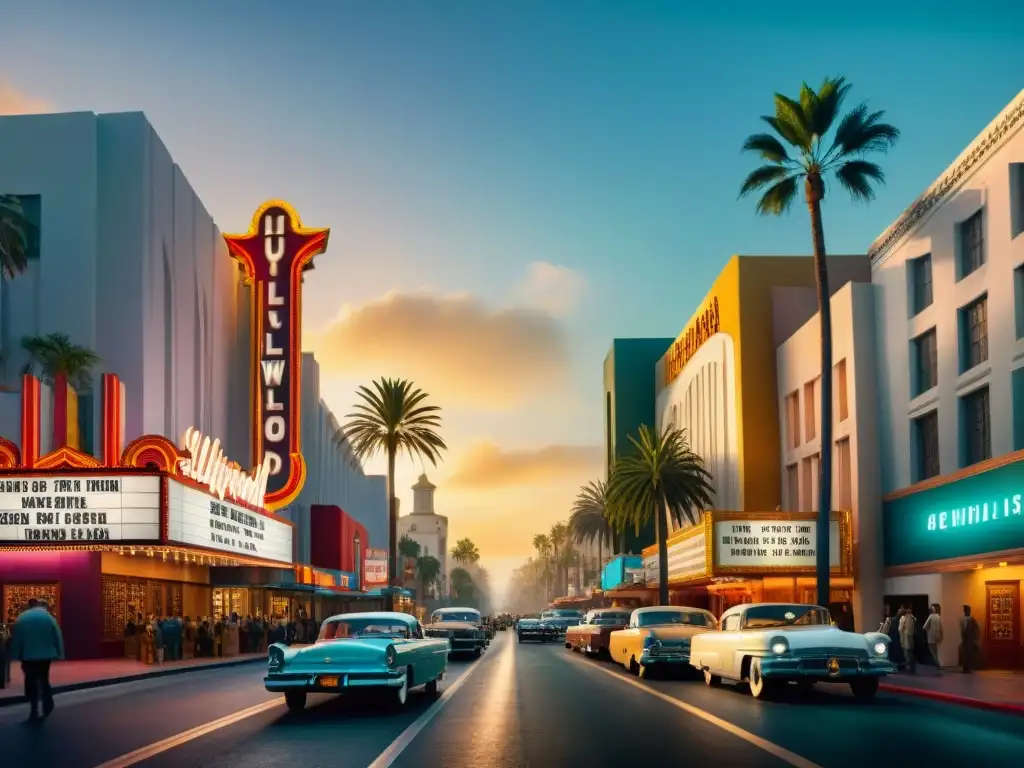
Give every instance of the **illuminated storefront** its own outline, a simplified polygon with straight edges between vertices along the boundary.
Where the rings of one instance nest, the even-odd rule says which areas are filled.
[[[670,534],[668,541],[668,572],[671,604],[706,608],[717,615],[737,604],[764,602],[816,603],[815,550],[817,523],[815,513],[753,512],[733,512],[715,511],[704,514],[701,524]],[[829,535],[833,597],[836,602],[849,601],[853,589],[850,517],[848,512],[832,512]],[[644,570],[646,587],[657,586],[659,578],[657,545],[644,549]]]
[[[947,639],[939,646],[943,665],[958,665],[958,635],[953,629],[962,614],[962,605],[969,605],[981,628],[982,660],[988,668],[1024,669],[1024,643],[1021,633],[1024,610],[1020,591],[1024,582],[1024,450],[973,465],[954,474],[932,478],[885,497],[883,513],[886,602],[892,607],[911,606],[921,622],[932,602],[942,605]]]

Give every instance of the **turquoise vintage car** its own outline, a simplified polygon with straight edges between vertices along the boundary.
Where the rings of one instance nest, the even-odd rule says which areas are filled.
[[[279,643],[269,646],[268,673],[264,680],[266,691],[284,693],[287,706],[291,711],[302,711],[309,693],[338,693],[363,690],[388,691],[396,705],[405,705],[410,688],[423,686],[429,695],[435,695],[447,668],[449,644],[446,639],[425,638],[422,627],[414,616],[396,612],[368,612],[337,615],[324,621],[315,645],[294,649]]]

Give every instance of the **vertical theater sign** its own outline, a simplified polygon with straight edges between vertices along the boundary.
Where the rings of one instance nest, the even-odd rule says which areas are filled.
[[[275,200],[263,204],[255,213],[248,234],[224,236],[231,254],[242,266],[246,283],[253,286],[251,317],[252,356],[251,360],[253,464],[258,467],[266,466],[265,508],[275,510],[287,506],[297,497],[304,483],[306,471],[300,440],[301,414],[301,303],[303,272],[312,268],[312,259],[326,250],[330,230],[304,228],[295,210],[288,203]]]

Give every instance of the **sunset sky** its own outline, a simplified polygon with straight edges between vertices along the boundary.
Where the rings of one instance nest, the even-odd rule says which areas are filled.
[[[905,136],[884,164],[889,182],[869,208],[834,195],[824,209],[829,249],[838,253],[862,252],[1024,85],[1018,3],[990,2],[965,25],[962,2],[933,2],[926,18],[891,4],[817,8],[810,29],[803,13],[790,19],[776,6],[740,2],[714,5],[718,12],[684,11],[691,3],[583,1],[483,3],[468,0],[280,3],[182,0],[173,3],[39,0],[5,9],[0,37],[0,112],[144,110],[222,230],[243,231],[262,200],[282,197],[295,205],[307,225],[332,228],[330,245],[305,293],[305,341],[322,362],[324,397],[341,418],[351,410],[355,385],[382,375],[411,377],[443,408],[448,457],[430,476],[438,486],[438,511],[450,517],[452,537],[472,537],[497,582],[530,553],[532,535],[566,516],[578,486],[602,474],[601,364],[613,336],[675,336],[731,253],[808,253],[809,227],[802,209],[780,220],[756,218],[751,201],[737,201],[738,184],[755,163],[737,151],[747,134],[760,131],[775,89],[795,94],[802,80],[843,73],[855,84],[851,102],[868,97]],[[404,512],[420,467],[406,462],[398,475]]]

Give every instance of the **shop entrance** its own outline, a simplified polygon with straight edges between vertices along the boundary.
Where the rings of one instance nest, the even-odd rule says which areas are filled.
[[[986,583],[986,612],[984,634],[986,645],[986,655],[985,666],[1000,669],[1015,669],[1021,667],[1020,614],[1020,582],[1004,582],[992,581]]]

